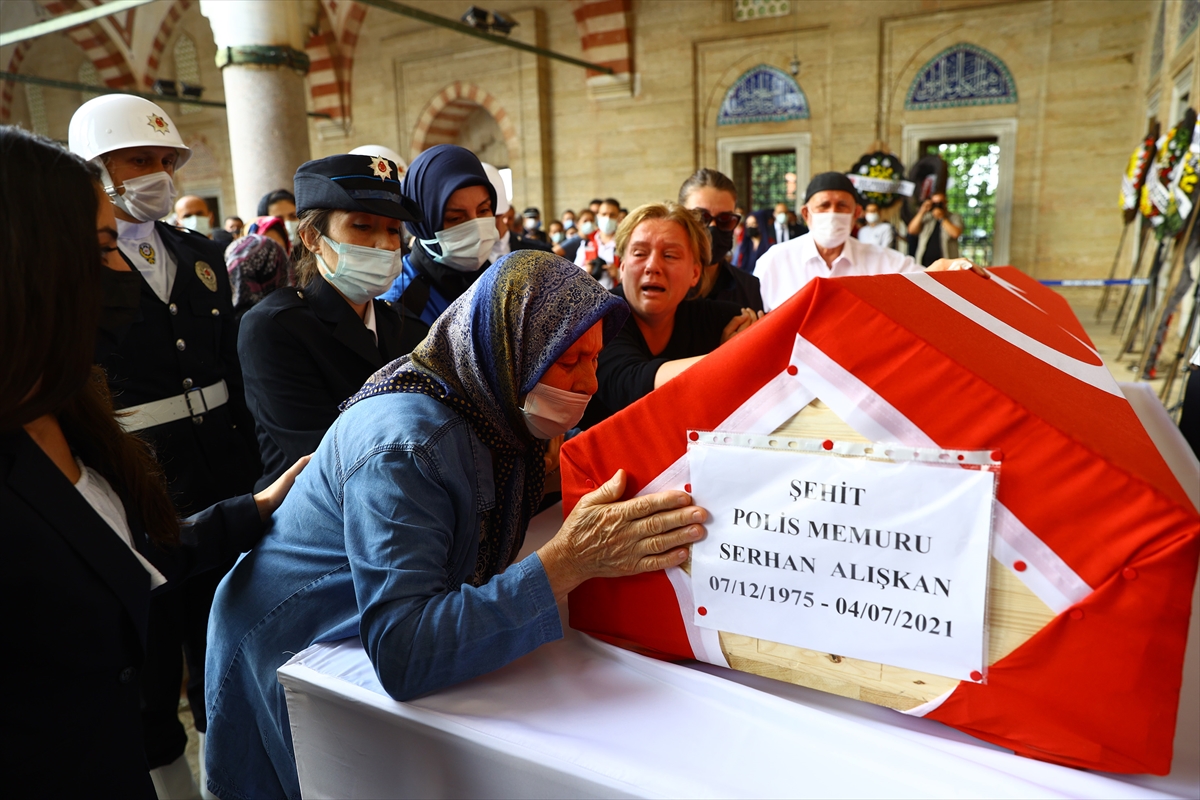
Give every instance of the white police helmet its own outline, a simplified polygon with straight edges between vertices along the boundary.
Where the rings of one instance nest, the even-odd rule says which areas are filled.
[[[96,97],[80,106],[70,121],[68,138],[69,150],[89,161],[118,149],[143,146],[173,147],[178,153],[176,169],[181,167],[191,158],[191,149],[184,144],[173,121],[159,106],[146,99],[126,94],[110,94]]]
[[[396,164],[402,175],[407,169],[408,163],[394,150],[385,146],[372,144],[357,147],[350,151],[348,155],[357,155],[378,156],[389,160]]]
[[[485,172],[496,193],[497,199],[494,214],[498,216],[507,212],[511,206],[510,200],[508,197],[506,187],[499,171],[496,167],[489,163],[481,162]]]

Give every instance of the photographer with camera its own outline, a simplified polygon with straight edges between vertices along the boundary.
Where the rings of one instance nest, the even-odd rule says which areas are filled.
[[[958,238],[963,232],[964,224],[960,215],[948,212],[945,194],[938,193],[932,195],[924,201],[908,226],[908,252],[922,267],[927,267],[941,258],[959,258]]]

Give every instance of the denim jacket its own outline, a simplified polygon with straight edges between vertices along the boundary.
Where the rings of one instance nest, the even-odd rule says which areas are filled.
[[[474,571],[481,514],[495,504],[490,453],[461,417],[438,401],[420,394],[394,393],[369,398],[352,406],[335,421],[273,520],[260,545],[240,560],[218,588],[210,617],[206,674],[209,722],[206,746],[210,790],[224,799],[300,796],[283,691],[276,678],[276,669],[310,644],[358,635],[386,692],[400,701],[489,672],[562,635],[556,604],[540,559],[534,553],[478,588],[465,583]]]

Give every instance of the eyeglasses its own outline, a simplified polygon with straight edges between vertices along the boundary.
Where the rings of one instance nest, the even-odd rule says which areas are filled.
[[[734,230],[742,219],[741,215],[731,212],[723,212],[714,216],[708,210],[701,208],[691,209],[705,227],[714,224],[719,230],[726,231],[730,231]]]

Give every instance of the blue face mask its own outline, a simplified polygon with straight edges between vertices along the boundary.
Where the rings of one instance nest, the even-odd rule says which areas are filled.
[[[340,292],[352,304],[364,303],[385,292],[402,270],[402,250],[391,251],[345,243],[335,242],[325,235],[321,238],[338,256],[335,269],[331,269],[319,253],[315,254],[319,269],[324,279]]]

